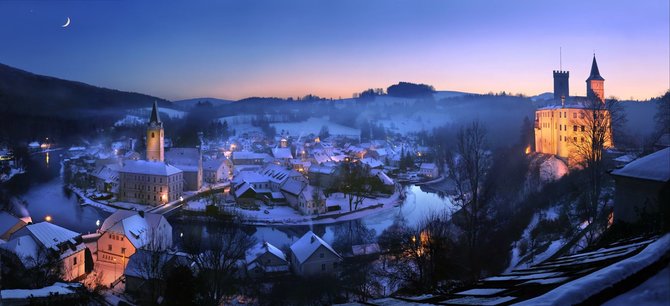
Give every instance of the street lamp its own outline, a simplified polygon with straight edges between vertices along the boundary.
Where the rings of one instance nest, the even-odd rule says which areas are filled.
[[[46,215],[45,217],[45,221],[50,222],[52,221],[52,217],[50,215]]]

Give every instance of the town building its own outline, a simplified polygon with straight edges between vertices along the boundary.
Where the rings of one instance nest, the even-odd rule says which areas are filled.
[[[120,183],[119,187],[118,200],[155,206],[178,200],[182,195],[184,186],[183,171],[171,165],[162,162],[140,161],[142,160],[134,161],[125,161],[119,172],[119,179]]]
[[[189,191],[196,191],[201,188],[203,179],[203,171],[202,156],[199,149],[195,148],[172,148],[165,152],[165,159],[166,163],[175,167],[183,171],[184,186],[184,190]]]
[[[186,171],[165,162],[163,123],[160,120],[156,102],[154,103],[147,130],[147,160],[124,160],[118,171],[118,189],[117,200],[122,201],[156,206],[178,200],[182,195],[185,188],[199,188],[202,180],[202,165],[199,151],[195,149],[190,150],[182,149],[174,149],[169,157],[181,164]],[[102,184],[113,174],[100,173],[101,178],[97,181]],[[186,175],[189,179],[187,187],[185,179]],[[113,191],[114,184],[112,180],[111,186]]]
[[[604,79],[600,75],[596,60],[594,55],[590,76],[587,80],[587,98],[571,97],[564,94],[568,92],[567,85],[559,85],[567,82],[568,72],[554,73],[555,81],[555,96],[560,95],[561,102],[557,105],[552,105],[540,108],[536,111],[535,126],[535,152],[555,155],[567,161],[569,165],[577,165],[581,160],[585,150],[590,147],[590,142],[594,137],[590,136],[593,130],[600,126],[605,126],[604,148],[612,147],[612,135],[609,121],[610,115],[604,104]]]
[[[326,242],[311,231],[309,231],[290,246],[291,256],[291,265],[295,274],[302,276],[310,276],[327,273],[334,273],[338,272],[342,261],[342,257]]]
[[[49,256],[56,256],[61,266],[63,280],[70,281],[79,278],[85,274],[85,251],[86,247],[82,239],[80,234],[48,222],[41,222],[26,225],[11,235],[11,239],[0,247],[16,255],[25,268],[29,269],[40,265],[47,264]]]
[[[212,159],[203,161],[203,181],[213,184],[221,182],[227,179],[230,175],[230,171],[225,158],[220,158],[216,159]]]
[[[278,248],[268,242],[262,242],[255,245],[246,252],[246,266],[248,274],[253,277],[258,277],[285,273],[289,271],[289,265],[286,254]]]
[[[436,164],[432,163],[422,163],[419,170],[419,174],[424,176],[428,178],[436,178],[439,174],[438,168]]]
[[[670,184],[670,148],[669,147],[640,158],[629,163],[622,168],[613,170],[611,173],[615,180],[614,216],[614,221],[620,221],[628,223],[634,223],[642,219],[647,219],[660,213],[662,217],[668,217],[669,208]]]
[[[159,214],[146,213],[142,211],[119,210],[106,218],[98,231],[101,235],[97,242],[97,260],[117,264],[122,264],[125,269],[128,258],[136,252],[136,250],[144,248],[153,251],[163,251],[172,248],[172,227],[164,216]]]

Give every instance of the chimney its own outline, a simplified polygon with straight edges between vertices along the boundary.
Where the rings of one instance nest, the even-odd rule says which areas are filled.
[[[146,213],[142,210],[139,210],[138,213],[139,216],[143,218],[144,218],[145,214]]]

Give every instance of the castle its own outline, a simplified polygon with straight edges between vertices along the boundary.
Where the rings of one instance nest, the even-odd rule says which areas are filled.
[[[604,79],[600,74],[596,59],[594,55],[590,74],[586,81],[586,97],[569,97],[569,71],[554,71],[554,105],[539,108],[536,112],[535,125],[535,152],[555,155],[565,160],[572,166],[578,164],[582,159],[584,151],[592,147],[590,143],[593,139],[594,126],[607,126],[603,139],[605,147],[612,147],[611,130],[608,125],[610,116],[605,106],[604,91]]]

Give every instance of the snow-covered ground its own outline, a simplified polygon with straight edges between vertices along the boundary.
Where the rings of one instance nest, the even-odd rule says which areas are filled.
[[[296,122],[276,123],[270,124],[279,132],[283,130],[288,132],[291,136],[307,135],[311,133],[317,136],[323,126],[327,126],[329,131],[330,135],[339,135],[356,137],[360,137],[360,130],[358,129],[345,126],[328,121],[330,120],[326,117],[319,118],[311,117],[307,120],[302,122]]]
[[[126,115],[125,117],[115,122],[114,125],[115,127],[126,126],[135,126],[142,125],[146,124],[147,120],[145,118],[141,118],[137,116],[131,115]]]
[[[70,189],[71,190],[77,195],[82,202],[81,203],[82,207],[87,205],[95,207],[104,211],[112,213],[116,212],[117,209],[105,204],[98,202],[95,201],[85,196],[85,193],[80,189],[76,187],[71,186]]]
[[[262,205],[258,211],[246,210],[238,208],[233,208],[244,217],[245,223],[254,224],[286,224],[290,225],[313,224],[326,224],[349,220],[354,220],[392,208],[400,202],[399,195],[401,193],[397,192],[386,198],[365,198],[362,204],[360,204],[358,209],[346,215],[337,217],[337,215],[349,212],[348,199],[341,194],[334,194],[326,200],[327,206],[340,205],[341,210],[312,216],[301,215],[298,211],[289,206],[280,206],[270,207]],[[365,209],[371,206],[380,205],[382,206],[372,209]],[[264,211],[268,211],[267,215]]]
[[[534,251],[530,248],[522,257],[520,247],[522,242],[527,242],[531,240],[531,232],[538,224],[542,220],[556,220],[559,216],[557,207],[552,207],[535,214],[534,214],[529,224],[518,241],[515,242],[512,251],[512,256],[510,264],[506,270],[507,273],[515,269],[527,268],[534,264],[539,263],[547,259],[556,253],[565,243],[564,239],[559,239],[551,242],[545,251],[532,257],[532,260],[527,260],[522,262],[523,257],[527,256],[529,251],[530,252]]]
[[[11,168],[10,173],[8,174],[0,174],[0,182],[3,182],[8,181],[13,177],[16,175],[20,174],[25,173],[25,170],[22,168]]]

